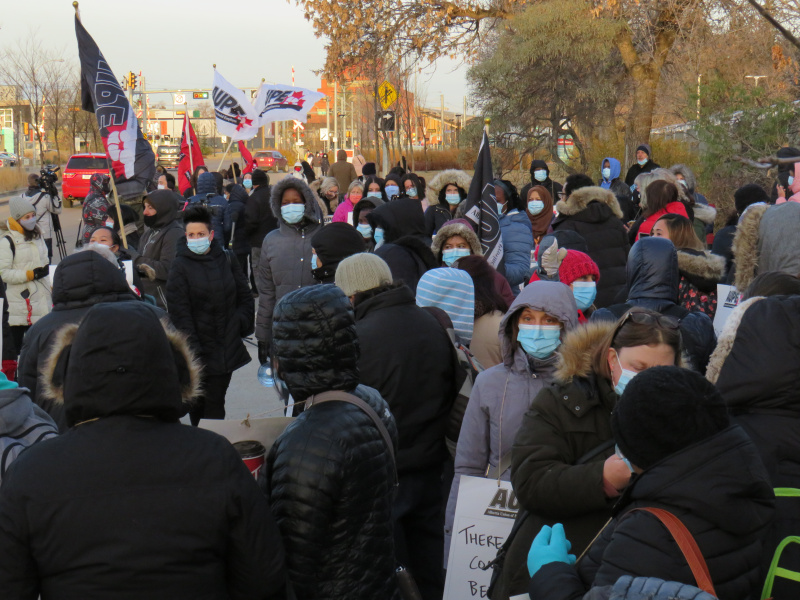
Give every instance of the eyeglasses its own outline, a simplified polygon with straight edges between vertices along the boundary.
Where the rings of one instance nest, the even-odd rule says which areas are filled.
[[[680,330],[680,321],[674,317],[631,309],[623,317],[618,323],[612,337],[612,342],[625,323],[629,320],[639,325],[656,326],[663,329],[676,330]]]

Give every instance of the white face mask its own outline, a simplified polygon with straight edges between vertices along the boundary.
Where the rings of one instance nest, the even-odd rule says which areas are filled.
[[[158,184],[157,187],[157,189],[162,190],[167,188],[168,187],[162,184]]]

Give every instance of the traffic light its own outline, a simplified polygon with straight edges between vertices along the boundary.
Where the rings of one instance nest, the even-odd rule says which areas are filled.
[[[23,133],[26,137],[29,133],[29,123],[25,122],[23,122]]]
[[[194,92],[193,95],[193,99],[201,99],[206,100],[210,97],[208,92]]]
[[[128,76],[129,80],[129,85],[130,89],[135,89],[137,85],[137,79],[136,75],[132,72],[129,72]]]

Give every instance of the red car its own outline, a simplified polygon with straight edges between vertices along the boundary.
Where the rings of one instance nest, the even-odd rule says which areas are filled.
[[[284,157],[281,153],[275,150],[268,150],[264,151],[257,151],[254,155],[255,166],[266,171],[270,170],[286,172],[288,168],[288,159]]]
[[[112,166],[104,153],[86,153],[84,154],[76,154],[70,157],[64,170],[62,180],[62,196],[68,207],[72,207],[73,201],[81,201],[89,194],[89,181],[93,173],[101,173],[108,174]]]

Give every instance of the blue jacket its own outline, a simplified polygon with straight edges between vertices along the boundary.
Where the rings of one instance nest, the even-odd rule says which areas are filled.
[[[601,187],[605,189],[610,189],[611,183],[616,179],[620,177],[621,171],[621,166],[620,161],[612,157],[605,157],[601,163],[601,173],[605,161],[609,161],[609,165],[611,171],[609,179],[606,179],[601,176],[600,188]]]
[[[189,198],[189,203],[192,204],[200,202],[204,202],[208,198],[207,204],[212,211],[212,227],[214,231],[214,237],[224,246],[225,242],[226,216],[228,209],[228,204],[224,197],[217,194],[216,181],[214,175],[209,172],[204,172],[198,177],[197,184],[197,194]],[[214,194],[209,198],[208,194]]]
[[[531,254],[533,246],[533,237],[531,223],[526,214],[516,209],[512,209],[509,213],[502,215],[499,220],[501,235],[503,244],[505,276],[509,283],[515,296],[520,292],[520,284],[527,284],[531,275]]]

